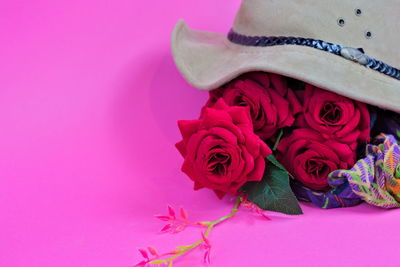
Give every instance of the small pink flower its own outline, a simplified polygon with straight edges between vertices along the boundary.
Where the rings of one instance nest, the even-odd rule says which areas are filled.
[[[149,246],[148,249],[148,250],[153,256],[157,256],[158,254],[157,250],[153,247]]]
[[[168,211],[170,216],[174,218],[175,218],[175,213],[174,209],[170,206],[168,204],[167,208],[168,206]]]
[[[186,210],[183,208],[180,209],[180,214],[183,219],[187,219],[188,218],[188,214]]]
[[[161,230],[161,232],[166,232],[172,228],[172,225],[170,224],[168,224],[164,226]]]
[[[205,249],[204,257],[203,258],[204,262],[209,264],[210,262],[210,256],[211,244],[209,240],[205,235],[203,232],[201,233],[203,242],[203,246]]]
[[[149,258],[147,251],[143,249],[138,249],[141,254],[143,257],[144,258],[148,260]]]

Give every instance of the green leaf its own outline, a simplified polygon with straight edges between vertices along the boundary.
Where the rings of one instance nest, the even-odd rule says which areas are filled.
[[[243,191],[247,194],[248,200],[261,208],[261,209],[279,212],[291,215],[296,215],[303,214],[297,200],[290,187],[288,171],[279,163],[273,155],[267,156],[267,163],[263,178],[260,182],[249,182],[243,187]]]

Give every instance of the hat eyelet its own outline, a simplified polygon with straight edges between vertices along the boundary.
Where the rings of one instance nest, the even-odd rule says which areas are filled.
[[[362,10],[358,8],[356,9],[355,10],[355,15],[357,16],[361,16],[362,14]]]
[[[366,33],[364,34],[366,39],[371,39],[373,36],[372,32],[368,30],[364,32]]]
[[[337,19],[337,23],[340,27],[344,27],[345,26],[345,22],[344,18],[339,18]]]

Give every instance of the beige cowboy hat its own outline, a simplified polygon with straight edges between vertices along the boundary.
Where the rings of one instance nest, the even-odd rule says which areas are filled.
[[[400,0],[304,0],[300,1],[286,0],[243,0],[235,19],[233,27],[228,35],[192,30],[182,20],[177,23],[172,35],[172,50],[177,67],[188,82],[198,89],[210,90],[220,86],[243,73],[256,70],[275,73],[294,78],[354,99],[400,113],[400,53],[399,49],[400,39],[399,29],[400,25]]]

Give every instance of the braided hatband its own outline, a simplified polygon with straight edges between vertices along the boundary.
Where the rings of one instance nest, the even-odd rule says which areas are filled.
[[[228,39],[233,43],[246,46],[255,46],[262,47],[282,45],[292,45],[307,46],[334,54],[343,57],[343,49],[349,49],[349,48],[339,45],[319,40],[307,38],[297,37],[275,36],[248,36],[237,33],[235,31],[231,30],[228,35]],[[362,63],[356,60],[353,60],[369,68],[380,72],[384,74],[394,78],[400,80],[400,70],[389,65],[379,60],[370,57],[366,55],[364,55],[364,51],[361,49],[356,49],[363,54],[364,61]]]

